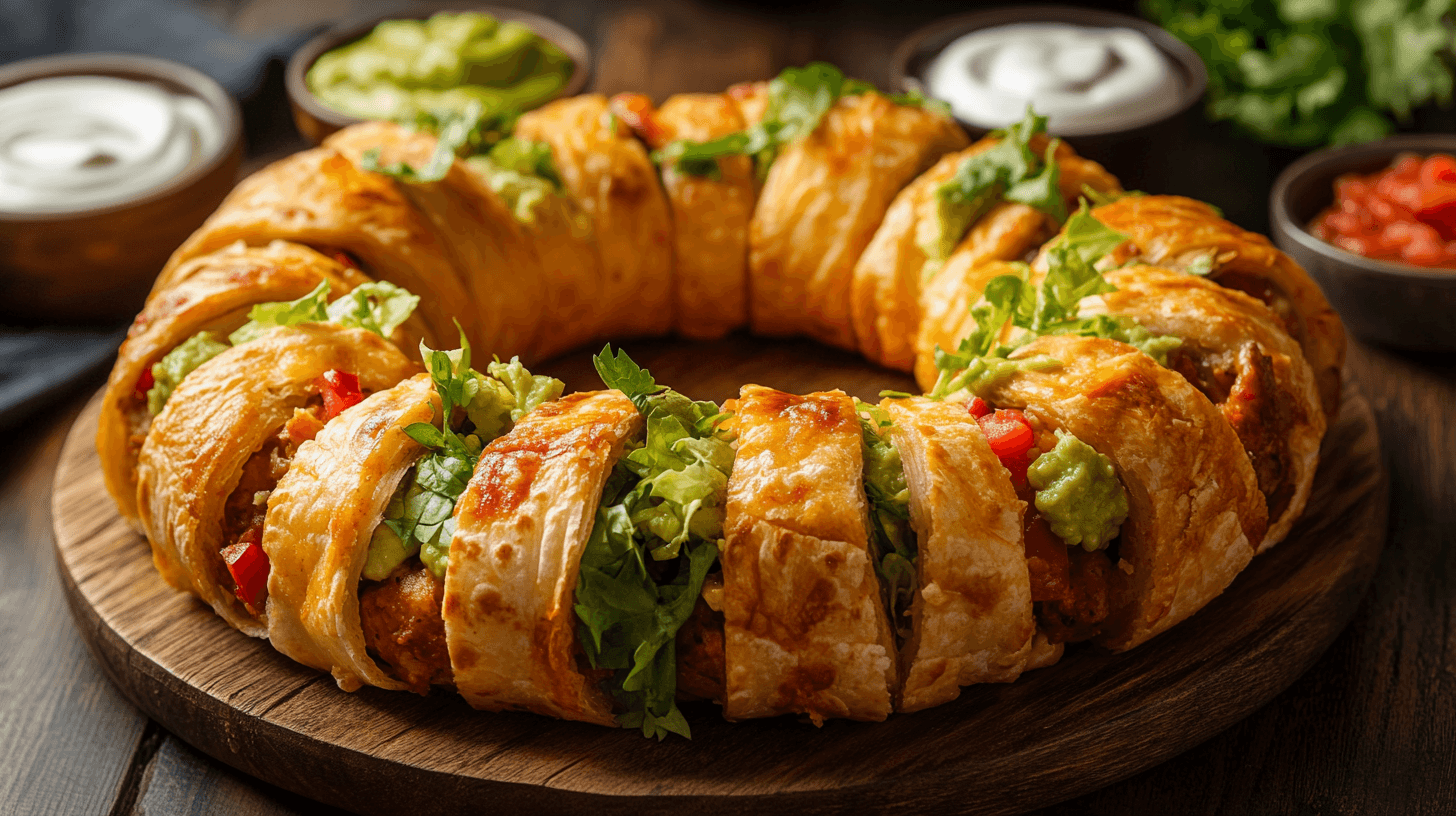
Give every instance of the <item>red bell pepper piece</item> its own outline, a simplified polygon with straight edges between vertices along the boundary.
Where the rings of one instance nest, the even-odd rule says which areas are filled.
[[[325,421],[330,420],[348,408],[362,401],[364,397],[361,391],[358,378],[355,374],[339,370],[329,370],[319,377],[317,383],[324,401]]]
[[[237,596],[254,611],[261,610],[266,596],[270,565],[268,558],[261,545],[259,530],[249,528],[237,542],[223,549],[221,553],[230,573],[235,581]]]
[[[992,410],[982,398],[973,396],[967,404],[967,412],[978,420],[991,414]]]
[[[139,401],[145,402],[149,391],[155,386],[155,379],[150,366],[147,366],[142,373],[137,382],[134,396]]]
[[[994,412],[978,418],[978,422],[992,450],[1012,475],[1013,483],[1018,484],[1024,482],[1030,461],[1028,454],[1034,442],[1034,433],[1029,421],[1021,411],[1014,409],[999,409]]]
[[[342,251],[336,251],[332,256],[335,261],[344,266],[356,270],[360,269],[359,265],[349,253]]]

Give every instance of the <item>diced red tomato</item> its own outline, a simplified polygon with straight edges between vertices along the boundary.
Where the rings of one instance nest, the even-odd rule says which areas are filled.
[[[1019,485],[1025,482],[1027,469],[1030,464],[1029,452],[1034,442],[1034,433],[1029,421],[1021,411],[1013,409],[999,409],[978,418],[978,422],[992,450],[1011,474],[1013,484]]]
[[[139,378],[135,387],[134,397],[141,402],[146,400],[148,392],[152,389],[155,384],[155,379],[150,366],[147,366]]]
[[[360,267],[356,260],[349,253],[342,251],[335,251],[332,256],[335,261],[344,266],[349,268],[358,270]]]
[[[262,609],[266,595],[270,564],[268,558],[261,545],[259,531],[255,529],[246,530],[237,542],[223,549],[221,553],[237,588],[237,596],[255,612]]]
[[[612,112],[638,136],[652,148],[662,148],[668,141],[666,132],[656,118],[656,110],[650,98],[645,95],[623,93],[612,97],[610,104]]]
[[[1413,155],[1400,156],[1388,169],[1368,176],[1346,175],[1335,181],[1335,201],[1310,226],[1316,236],[1346,250],[1369,257],[1428,267],[1456,269],[1456,158],[1444,153],[1423,158]]]
[[[967,404],[968,413],[979,420],[981,418],[990,414],[991,410],[985,401],[979,397],[972,397]]]
[[[364,397],[361,391],[358,378],[355,374],[339,370],[329,370],[319,377],[317,383],[324,401],[325,421],[332,419],[348,408],[362,401]]]

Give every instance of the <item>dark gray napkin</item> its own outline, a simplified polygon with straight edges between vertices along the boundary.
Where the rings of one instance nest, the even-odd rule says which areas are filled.
[[[0,430],[9,430],[48,403],[70,392],[77,383],[88,378],[99,378],[113,358],[125,335],[125,330],[61,329],[21,329],[0,327]]]

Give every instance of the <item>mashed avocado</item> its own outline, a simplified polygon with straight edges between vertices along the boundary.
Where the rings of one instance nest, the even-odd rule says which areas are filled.
[[[463,111],[473,100],[489,110],[509,108],[524,110],[539,106],[554,96],[568,82],[574,63],[565,53],[521,23],[499,21],[485,13],[439,13],[426,20],[390,20],[381,23],[367,36],[321,55],[305,77],[310,91],[326,106],[362,118],[405,119],[442,109]]]
[[[1127,496],[1110,459],[1070,434],[1056,430],[1057,444],[1034,461],[1027,471],[1028,482],[1036,489],[1035,505],[1055,533],[1069,546],[1080,545],[1089,552],[1097,550],[1116,537],[1128,513]]]
[[[193,336],[175,348],[152,366],[153,386],[147,393],[148,410],[154,416],[160,413],[176,387],[196,368],[229,348],[228,344],[218,341],[211,333],[203,332]]]

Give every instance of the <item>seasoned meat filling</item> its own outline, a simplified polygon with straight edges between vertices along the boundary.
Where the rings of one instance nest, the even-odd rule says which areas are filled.
[[[1089,639],[1100,633],[1102,623],[1123,600],[1123,595],[1127,590],[1127,576],[1114,566],[1115,560],[1108,552],[1118,544],[1113,542],[1110,548],[1089,552],[1079,547],[1069,547],[1055,535],[1032,501],[1034,490],[1026,483],[1017,489],[1027,506],[1024,527],[1024,538],[1034,611],[1043,631],[1052,643],[1076,642]]]
[[[410,690],[421,695],[427,693],[431,685],[453,686],[453,675],[446,642],[442,610],[445,584],[415,559],[402,566],[384,581],[368,583],[360,595],[360,616],[366,644],[371,655],[395,678],[407,684]]]
[[[700,596],[691,616],[679,630],[676,636],[676,645],[678,669],[677,680],[679,695],[722,703],[725,699],[726,663],[724,652],[724,619],[722,613],[713,611]]]

